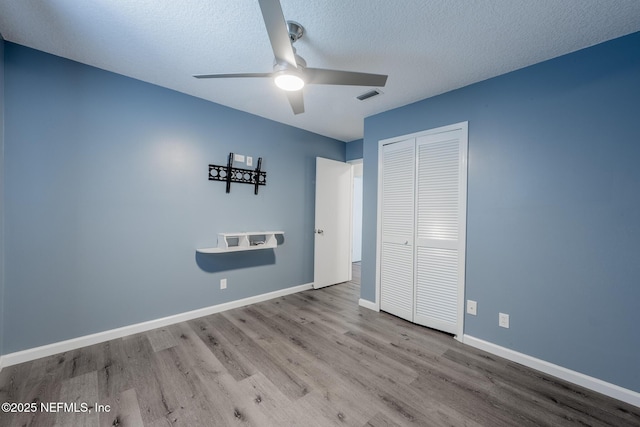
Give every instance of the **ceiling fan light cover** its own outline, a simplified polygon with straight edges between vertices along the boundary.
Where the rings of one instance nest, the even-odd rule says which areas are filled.
[[[283,90],[288,91],[296,91],[300,90],[304,87],[305,83],[303,79],[299,75],[288,72],[283,72],[277,74],[274,78],[275,85]]]

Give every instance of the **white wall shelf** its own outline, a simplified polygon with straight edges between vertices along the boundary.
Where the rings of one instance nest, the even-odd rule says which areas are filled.
[[[277,242],[276,235],[284,235],[284,231],[258,231],[256,232],[222,233],[218,233],[218,246],[209,248],[200,248],[196,249],[197,252],[210,254],[217,253],[223,253],[239,251],[246,251],[273,248],[277,247]]]

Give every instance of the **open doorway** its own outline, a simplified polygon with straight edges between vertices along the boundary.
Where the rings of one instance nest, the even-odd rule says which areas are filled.
[[[348,163],[352,164],[353,172],[353,184],[352,225],[352,263],[358,263],[361,261],[362,245],[362,224],[363,208],[362,204],[363,198],[363,159],[350,160]]]

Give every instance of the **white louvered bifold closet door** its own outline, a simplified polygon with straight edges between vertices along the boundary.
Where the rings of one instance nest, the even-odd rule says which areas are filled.
[[[415,139],[393,143],[382,147],[381,202],[380,302],[380,309],[413,322],[414,302],[414,270],[413,266],[414,252],[414,217],[415,213],[414,202],[415,168]]]
[[[464,225],[466,206],[466,139],[462,142],[466,135],[459,129],[416,138],[417,169],[416,176],[416,236],[415,303],[414,322],[450,333],[457,333],[458,320],[461,314],[459,310],[462,303],[460,292],[460,281],[464,279]]]

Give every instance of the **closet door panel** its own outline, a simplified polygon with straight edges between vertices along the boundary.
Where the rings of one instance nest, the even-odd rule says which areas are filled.
[[[413,282],[413,247],[394,243],[383,243],[382,249],[381,288],[381,308],[382,310],[407,320],[413,321],[413,301],[414,297]]]
[[[411,139],[390,144],[383,147],[382,152],[382,163],[381,225],[380,296],[380,309],[413,322],[414,278],[414,226],[415,152],[415,140]]]
[[[382,179],[382,234],[383,242],[393,242],[412,245],[414,233],[414,202],[415,150],[414,139],[383,146]]]
[[[437,136],[420,138],[417,146],[418,160],[417,205],[417,238],[423,240],[436,240],[430,244],[436,245],[448,241],[457,242],[459,233],[459,149],[458,139],[443,135],[438,140]]]
[[[416,144],[417,160],[416,193],[416,269],[414,322],[450,333],[457,333],[459,295],[459,277],[460,259],[459,254],[461,209],[460,202],[461,161],[460,142],[460,131],[457,130],[419,137]]]
[[[415,322],[440,330],[451,333],[456,333],[458,292],[457,287],[458,271],[458,250],[418,247],[416,258],[416,284],[415,307]]]

